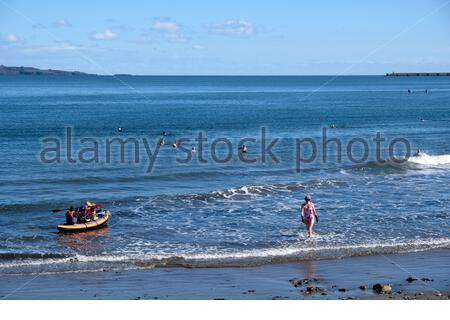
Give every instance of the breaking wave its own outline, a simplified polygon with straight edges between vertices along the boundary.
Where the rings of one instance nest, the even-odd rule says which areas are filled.
[[[420,170],[432,168],[439,169],[450,169],[450,155],[429,155],[424,153],[420,156],[402,157],[393,157],[383,160],[368,161],[368,162],[362,164],[354,165],[355,168],[362,169],[382,169],[407,170]]]
[[[405,252],[421,251],[440,248],[450,248],[450,238],[442,238],[440,239],[427,239],[398,242],[372,243],[349,245],[323,246],[308,246],[307,242],[300,241],[294,245],[284,247],[256,249],[237,251],[209,252],[194,254],[157,255],[145,254],[125,254],[88,256],[84,255],[51,255],[22,254],[12,259],[10,254],[0,254],[0,267],[7,274],[71,272],[82,271],[106,271],[166,267],[205,268],[236,267],[248,267],[276,263],[283,263],[327,259],[337,259],[346,257],[400,253]],[[38,272],[35,268],[40,267]]]

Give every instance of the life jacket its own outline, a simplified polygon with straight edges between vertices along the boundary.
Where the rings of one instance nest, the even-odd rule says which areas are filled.
[[[66,224],[71,225],[75,224],[74,223],[73,220],[74,214],[75,216],[75,211],[69,211],[69,209],[66,213]]]

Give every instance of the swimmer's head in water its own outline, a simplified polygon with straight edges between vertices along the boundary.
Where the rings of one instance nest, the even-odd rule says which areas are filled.
[[[304,199],[306,201],[311,201],[312,199],[310,194],[307,194]]]

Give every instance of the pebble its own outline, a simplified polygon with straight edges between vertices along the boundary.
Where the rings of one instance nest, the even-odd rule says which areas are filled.
[[[382,293],[387,294],[391,294],[392,292],[392,287],[389,285],[383,285],[382,288]]]
[[[271,298],[273,299],[271,300],[280,300],[287,299],[290,297],[284,296],[285,297],[281,296],[275,296]]]
[[[311,282],[317,282],[317,279],[315,278],[311,279],[305,278],[304,279],[294,278],[295,279],[290,279],[289,282],[293,284],[295,288],[296,287],[301,286],[305,284],[307,284]]]
[[[384,284],[386,285],[380,285],[382,284],[378,283],[374,285],[373,284],[373,289],[376,293],[381,294],[391,294],[392,292],[392,287],[390,285]]]
[[[315,285],[311,285],[306,288],[306,292],[304,293],[309,294],[314,294],[318,292],[324,293],[328,290],[326,288],[314,286]]]
[[[365,285],[361,285],[359,288],[362,290],[366,290],[369,288]]]

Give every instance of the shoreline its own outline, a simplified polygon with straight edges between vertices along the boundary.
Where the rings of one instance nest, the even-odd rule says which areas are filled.
[[[322,260],[266,265],[254,267],[196,268],[181,268],[177,267],[99,272],[21,275],[12,275],[0,274],[0,299],[234,299],[238,300],[257,299],[392,299],[449,299],[450,289],[450,249],[435,249],[435,250],[385,255],[351,257],[334,260]],[[392,294],[378,294],[371,288],[375,283],[389,284],[392,290]]]

